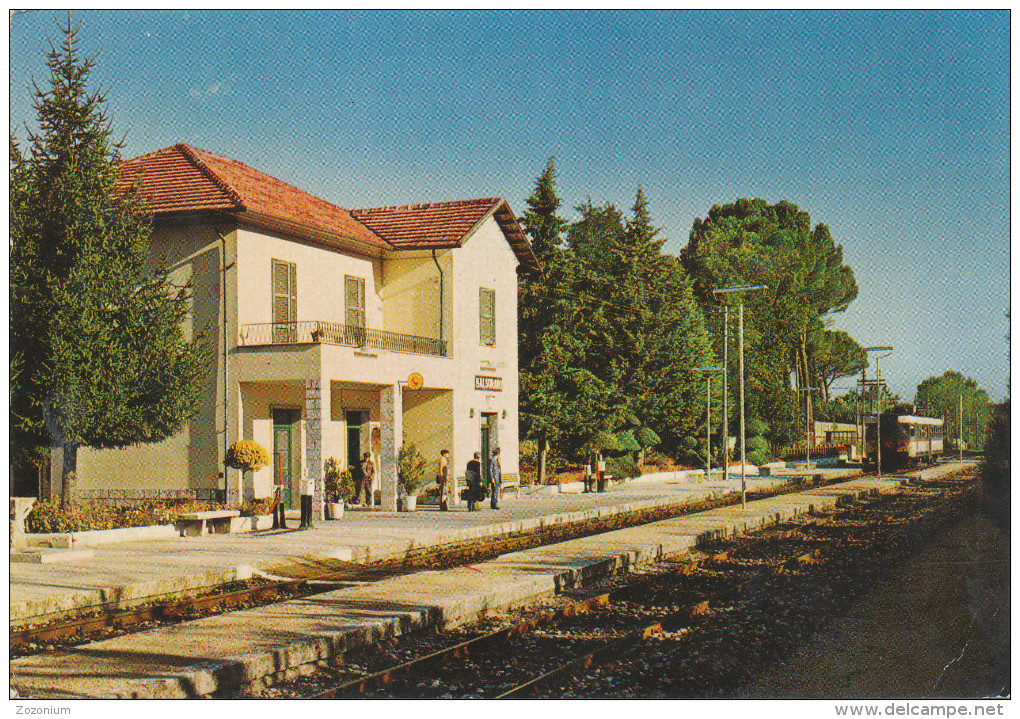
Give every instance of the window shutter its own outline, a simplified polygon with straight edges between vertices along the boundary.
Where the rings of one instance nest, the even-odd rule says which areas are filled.
[[[360,277],[345,276],[345,297],[346,325],[353,327],[366,328],[365,287],[365,279]]]
[[[296,264],[277,260],[272,260],[272,267],[273,296],[272,301],[273,343],[293,342],[296,335]]]
[[[484,345],[495,345],[496,336],[495,321],[495,294],[494,290],[480,287],[479,304],[480,326],[480,343]]]

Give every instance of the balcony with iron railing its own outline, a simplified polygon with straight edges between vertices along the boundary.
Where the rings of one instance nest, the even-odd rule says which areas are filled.
[[[448,342],[444,340],[337,323],[318,321],[305,321],[289,323],[262,323],[242,325],[240,333],[240,345],[249,347],[262,346],[306,344],[327,344],[366,349],[376,349],[394,352],[441,357],[448,357]]]

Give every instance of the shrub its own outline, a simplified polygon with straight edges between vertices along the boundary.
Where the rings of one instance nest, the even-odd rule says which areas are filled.
[[[630,455],[625,455],[620,457],[612,457],[606,460],[606,472],[614,477],[614,481],[622,481],[626,479],[641,476],[642,471]]]
[[[414,497],[425,482],[425,478],[427,467],[427,462],[414,443],[405,439],[398,454],[398,478],[406,495]]]
[[[270,497],[260,498],[245,501],[241,507],[241,517],[269,515],[275,500],[271,495]]]
[[[189,502],[171,504],[149,502],[126,506],[87,502],[73,503],[61,510],[59,502],[46,502],[36,503],[26,520],[26,531],[36,533],[61,533],[113,529],[130,527],[163,525],[172,523],[178,514],[208,509],[223,508],[221,504]]]
[[[324,483],[327,501],[334,503],[341,501],[348,503],[352,503],[357,495],[358,490],[354,482],[353,477],[349,469],[343,468],[341,462],[335,458],[331,457],[325,463]]]
[[[666,471],[672,469],[674,465],[673,460],[665,455],[654,450],[648,450],[645,459],[644,464],[655,468],[659,471]]]
[[[647,427],[642,427],[635,431],[635,438],[639,445],[644,448],[658,446],[662,440],[654,431]]]
[[[266,449],[256,442],[249,440],[240,440],[229,446],[225,459],[225,464],[229,467],[243,471],[257,471],[270,463],[271,459]]]

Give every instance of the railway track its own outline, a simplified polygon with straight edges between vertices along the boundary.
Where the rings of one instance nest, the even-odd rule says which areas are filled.
[[[375,657],[348,657],[349,663],[287,689],[271,688],[271,695],[323,698],[394,696],[398,697],[651,696],[717,696],[745,675],[749,667],[790,649],[872,582],[889,562],[905,553],[937,527],[961,515],[977,498],[973,481],[967,478],[917,483],[900,493],[801,518],[735,539],[715,543],[702,555],[690,561],[666,562],[641,575],[613,578],[616,586],[499,627],[470,636],[461,631],[413,639],[406,651],[417,655],[393,663],[395,647]]]
[[[739,493],[731,493],[719,498],[619,514],[608,517],[564,524],[521,533],[423,548],[396,559],[364,564],[339,561],[294,563],[271,568],[266,572],[277,579],[261,577],[220,587],[207,594],[177,598],[153,597],[152,601],[136,608],[97,611],[89,614],[43,621],[10,629],[10,656],[15,657],[82,644],[99,639],[225,612],[250,608],[333,590],[343,583],[369,583],[426,569],[441,570],[491,559],[507,553],[524,550],[740,503]],[[841,477],[825,480],[816,475],[813,479],[779,487],[747,492],[749,501],[844,481]]]

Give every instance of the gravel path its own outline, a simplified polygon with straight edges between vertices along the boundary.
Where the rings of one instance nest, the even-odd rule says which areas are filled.
[[[905,560],[857,602],[847,614],[833,621],[796,654],[765,666],[755,679],[738,688],[731,696],[758,698],[947,698],[997,696],[1009,693],[1010,601],[1010,537],[982,514],[974,514],[937,536],[919,554]]]

